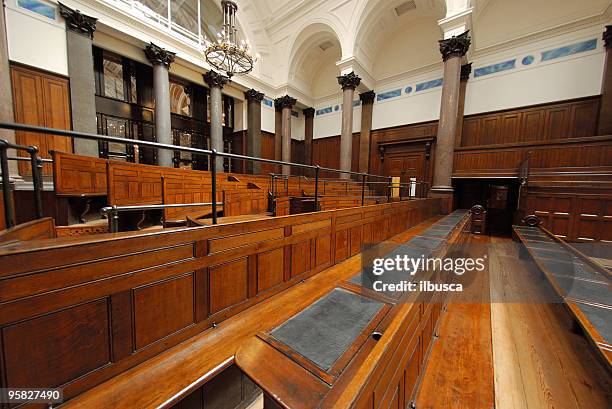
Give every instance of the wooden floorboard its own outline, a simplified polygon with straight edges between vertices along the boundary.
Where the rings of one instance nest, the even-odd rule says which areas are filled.
[[[489,286],[491,300],[478,303],[452,302],[462,297],[451,298],[438,330],[440,338],[434,345],[417,400],[417,409],[468,409],[539,409],[543,408],[574,409],[604,409],[612,407],[610,376],[600,362],[583,335],[574,331],[573,321],[562,305],[550,302],[551,294],[545,279],[531,266],[518,258],[518,250],[515,243],[507,238],[481,236],[471,243],[491,244],[488,251],[490,284],[483,285],[484,280],[470,288],[471,296],[463,295],[464,300],[474,301],[473,295],[480,291],[486,292]]]
[[[449,297],[446,311],[442,316],[438,331],[439,339],[434,343],[423,380],[418,394],[416,408],[421,409],[444,409],[448,408],[467,409],[489,409],[494,407],[493,370],[491,343],[490,310],[488,299],[488,286],[487,271],[479,274],[469,287],[465,288],[466,294],[458,293]],[[469,240],[478,242],[482,238],[476,237]]]
[[[572,409],[605,409],[611,407],[610,382],[609,375],[597,358],[591,346],[582,334],[574,332],[573,320],[561,304],[537,301],[551,299],[551,291],[546,281],[534,267],[519,259],[517,246],[508,239],[493,238],[494,252],[490,260],[491,274],[492,309],[493,350],[495,373],[496,409],[524,408],[529,409],[551,408]]]

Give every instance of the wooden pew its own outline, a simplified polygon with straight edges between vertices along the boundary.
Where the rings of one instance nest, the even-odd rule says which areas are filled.
[[[547,279],[565,307],[582,329],[587,338],[599,353],[609,370],[612,370],[612,340],[609,327],[612,316],[612,279],[610,271],[552,233],[541,225],[537,225],[540,221],[529,215],[526,220],[532,219],[534,226],[513,226],[513,236],[522,244],[521,251],[523,257],[528,255]]]
[[[157,231],[144,234],[127,233],[107,234],[75,239],[55,239],[24,243],[0,249],[0,264],[4,266],[0,274],[0,331],[2,335],[2,369],[6,386],[39,385],[63,388],[65,399],[69,399],[189,338],[197,335],[232,316],[331,266],[342,259],[348,247],[356,248],[384,225],[389,229],[378,234],[377,238],[383,239],[439,213],[439,199],[421,200],[215,226]],[[177,389],[160,392],[176,394],[194,380],[180,376],[173,380]],[[108,407],[120,407],[119,402],[104,401]],[[118,394],[114,397],[120,401],[132,395]],[[190,373],[192,377],[199,378],[206,371]],[[351,229],[350,241],[341,232]],[[207,363],[217,367],[226,357],[220,361]],[[146,407],[136,403],[130,407]]]
[[[442,296],[416,292],[406,293],[382,293],[373,291],[366,283],[362,272],[342,282],[314,303],[288,319],[261,332],[242,344],[236,355],[236,364],[265,391],[265,408],[374,408],[408,408],[415,395],[419,378],[423,373],[443,305]],[[433,227],[402,245],[438,257],[444,257],[467,232],[465,225],[470,222],[464,210],[442,219],[440,226],[447,228],[446,237],[427,249],[422,247],[424,238],[431,237],[428,246],[439,236],[440,229]],[[433,272],[422,272],[420,279],[443,281],[445,277]],[[409,274],[404,274],[400,279],[410,279]],[[382,249],[376,256],[388,254]]]
[[[55,224],[53,218],[42,218],[18,225],[14,227],[4,230],[0,230],[0,246],[19,242],[54,238],[56,237]]]

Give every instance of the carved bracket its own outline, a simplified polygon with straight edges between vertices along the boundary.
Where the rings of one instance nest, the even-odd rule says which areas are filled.
[[[471,43],[471,39],[468,34],[469,34],[469,30],[457,36],[453,36],[450,38],[442,40],[439,40],[440,51],[442,55],[444,62],[451,57],[457,56],[460,57],[464,56],[467,52],[469,48]]]
[[[206,83],[210,87],[217,87],[222,88],[229,80],[227,77],[223,76],[223,75],[211,70],[204,74],[203,73],[203,78]]]
[[[347,74],[340,76],[337,77],[338,81],[342,88],[342,90],[349,89],[355,90],[359,85],[361,81],[361,78],[354,73],[356,72],[351,72]]]
[[[145,54],[148,60],[154,65],[163,65],[168,68],[169,68],[172,62],[174,62],[175,56],[176,54],[158,46],[151,42],[145,49]]]
[[[264,93],[262,93],[254,89],[250,89],[244,92],[247,101],[252,102],[261,103],[264,97]]]
[[[66,21],[66,27],[70,30],[87,36],[93,39],[93,34],[96,29],[96,25],[97,19],[83,14],[78,10],[72,9],[61,3],[59,3],[59,10],[60,14]]]

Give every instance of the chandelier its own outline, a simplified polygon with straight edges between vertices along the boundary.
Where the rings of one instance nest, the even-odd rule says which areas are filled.
[[[217,40],[214,42],[207,39],[205,41],[206,48],[203,52],[207,62],[213,67],[218,70],[225,73],[230,78],[234,75],[246,74],[252,71],[258,57],[252,55],[248,41],[241,40],[239,43],[236,26],[236,13],[238,8],[236,2],[229,0],[222,0],[223,16],[223,22],[222,29],[217,35]]]

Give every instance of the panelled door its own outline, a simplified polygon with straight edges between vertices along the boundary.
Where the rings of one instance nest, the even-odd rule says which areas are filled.
[[[69,84],[67,79],[20,66],[11,66],[11,72],[15,122],[61,129],[71,129],[71,119],[69,99]],[[19,145],[38,146],[41,158],[50,158],[49,151],[54,150],[65,152],[72,152],[72,142],[70,138],[66,137],[25,132],[16,132],[16,140]],[[31,174],[30,164],[26,162],[19,162],[19,170],[21,175],[27,175]],[[44,164],[43,175],[52,175],[52,169],[49,164]],[[28,155],[20,152],[21,157]]]

